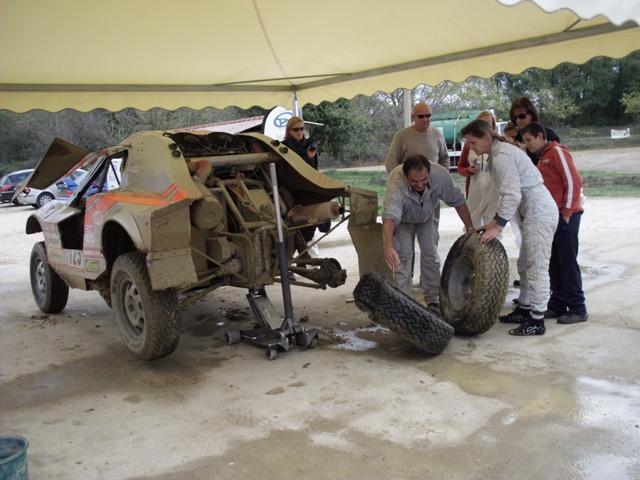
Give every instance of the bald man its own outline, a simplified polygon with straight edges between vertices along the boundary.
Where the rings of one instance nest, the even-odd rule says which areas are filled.
[[[430,127],[431,115],[432,115],[431,108],[425,103],[417,103],[412,110],[412,125],[401,130],[395,135],[389,150],[385,163],[387,174],[391,172],[396,166],[402,164],[408,157],[419,154],[424,156],[433,163],[438,163],[449,171],[449,158],[446,143],[443,135],[441,131]]]

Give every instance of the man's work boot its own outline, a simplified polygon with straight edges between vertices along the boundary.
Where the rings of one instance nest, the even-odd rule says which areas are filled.
[[[588,315],[586,313],[583,315],[579,315],[575,313],[568,313],[557,318],[557,322],[560,324],[572,324],[586,321],[588,319]]]
[[[564,315],[563,313],[552,309],[547,309],[544,313],[544,319],[553,319],[558,318]]]
[[[435,314],[439,316],[441,316],[441,312],[439,303],[435,302],[432,302],[427,304],[427,308],[430,312]]]

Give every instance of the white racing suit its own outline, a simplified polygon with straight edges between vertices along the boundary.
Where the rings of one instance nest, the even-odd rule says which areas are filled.
[[[399,288],[410,296],[412,288],[412,271],[415,239],[417,238],[420,248],[420,284],[424,292],[425,303],[437,303],[439,299],[440,267],[433,219],[436,207],[441,199],[453,208],[465,204],[464,194],[455,186],[448,170],[437,164],[431,163],[431,171],[429,177],[429,185],[421,195],[411,189],[400,165],[394,168],[389,175],[385,192],[383,220],[390,219],[395,222],[394,239],[394,246],[400,258],[400,266],[395,278]]]
[[[517,214],[520,218],[520,226],[522,234],[522,244],[518,261],[518,270],[521,283],[519,301],[521,306],[531,308],[532,314],[539,315],[546,310],[550,294],[549,264],[552,243],[558,220],[558,209],[550,193],[544,185],[541,174],[524,152],[511,144],[495,140],[488,160],[490,175],[499,193],[499,201],[495,219],[502,227]]]

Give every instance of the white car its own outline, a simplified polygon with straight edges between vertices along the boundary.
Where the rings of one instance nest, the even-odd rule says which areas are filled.
[[[41,190],[35,188],[27,187],[20,193],[16,199],[21,205],[32,205],[38,208],[55,199],[62,200],[70,198],[87,171],[81,169],[77,169],[69,175],[55,182],[45,189]]]

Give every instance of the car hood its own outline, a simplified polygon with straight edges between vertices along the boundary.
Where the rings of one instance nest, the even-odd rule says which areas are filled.
[[[37,165],[24,186],[40,189],[45,189],[50,185],[70,171],[87,155],[91,152],[90,151],[59,138],[55,138],[40,161]]]

